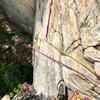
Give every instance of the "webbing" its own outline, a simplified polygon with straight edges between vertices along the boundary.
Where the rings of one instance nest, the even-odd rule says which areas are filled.
[[[48,35],[49,27],[50,19],[52,6],[53,0],[51,0],[49,13],[48,21],[46,34],[46,41],[48,39]]]
[[[64,66],[69,69],[73,71],[87,79],[93,83],[94,81],[95,85],[97,85],[95,84],[100,85],[100,81],[97,81],[90,77],[81,72],[78,71],[71,67],[67,66],[67,65],[62,63],[62,62],[56,60],[43,53],[37,49],[33,48],[33,49],[46,57],[52,60],[52,61],[57,63],[61,65],[62,66]]]

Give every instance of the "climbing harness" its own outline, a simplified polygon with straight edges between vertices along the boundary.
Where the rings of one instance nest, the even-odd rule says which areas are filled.
[[[46,41],[48,39],[48,35],[49,27],[50,19],[52,6],[53,0],[51,0],[50,6],[49,15],[47,27],[46,36]]]
[[[70,95],[68,99],[69,100],[94,100],[92,98],[86,95],[82,94],[81,94],[77,91],[71,91]]]
[[[34,50],[38,52],[46,57],[50,59],[54,62],[55,62],[61,65],[62,66],[64,66],[69,69],[73,71],[82,76],[93,83],[93,84],[98,85],[100,85],[100,81],[96,81],[96,80],[88,76],[83,73],[78,71],[71,67],[67,66],[67,65],[62,63],[62,62],[56,60],[43,53],[37,49],[34,48]]]

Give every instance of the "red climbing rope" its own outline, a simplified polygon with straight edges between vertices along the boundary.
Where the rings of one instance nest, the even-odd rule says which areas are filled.
[[[100,81],[97,81],[94,79],[84,74],[84,73],[82,73],[74,69],[74,68],[70,67],[65,64],[63,64],[62,62],[58,61],[41,52],[42,52],[34,48],[35,50],[46,57],[52,60],[53,61],[61,65],[61,66],[65,66],[67,68],[79,74],[80,75],[86,78],[87,79],[92,82],[92,83],[96,85],[97,84],[97,85],[100,85]],[[93,82],[94,82],[94,83]]]
[[[50,19],[52,7],[53,0],[51,0],[50,6],[49,15],[47,27],[46,36],[46,41],[48,39],[48,35],[49,27]]]

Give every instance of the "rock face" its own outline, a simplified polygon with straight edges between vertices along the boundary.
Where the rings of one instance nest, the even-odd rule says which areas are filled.
[[[10,99],[9,95],[5,95],[1,100],[10,100]]]
[[[65,51],[75,58],[84,63],[84,64],[93,68],[100,72],[100,20],[100,1],[98,0],[53,0],[53,1],[50,24],[49,28],[48,41],[59,48],[63,49]],[[72,89],[77,89],[77,90],[90,96],[95,100],[100,100],[100,85],[93,84],[93,83],[89,81],[85,78],[70,70],[52,61],[46,57],[42,55],[36,51],[33,50],[33,60],[32,60],[35,67],[34,70],[34,85],[36,89],[38,92],[42,92],[47,95],[57,95],[57,83],[63,78],[65,82],[68,87]],[[40,38],[45,38],[46,34],[46,30],[48,21],[49,10],[50,4],[50,0],[37,0],[36,5],[36,11],[34,40],[38,41],[37,42],[36,46],[40,51],[49,56],[57,60],[61,61],[71,67],[91,77],[96,80],[100,81],[100,78],[96,77],[98,76],[92,73],[86,68],[80,64],[76,62],[67,56],[61,53],[56,49],[45,41],[41,41]]]
[[[99,69],[100,61],[100,0],[53,0],[53,2],[51,16],[49,28],[48,41],[57,47],[60,48],[72,56],[86,65],[91,67],[100,73],[100,67]],[[34,20],[34,14],[35,0],[0,0],[0,7],[2,7],[3,8],[5,12],[9,17],[23,33],[32,33],[32,29],[33,21],[35,25],[34,30],[35,28],[34,35],[34,43],[32,44],[35,44],[35,40],[37,41],[36,46],[40,51],[49,56],[83,73],[87,75],[100,82],[100,77],[94,73],[91,72],[86,68],[80,64],[76,62],[64,54],[61,53],[51,45],[49,44],[45,41],[40,40],[40,39],[45,38],[48,20],[49,10],[51,0],[36,0],[36,10],[35,23]],[[34,83],[33,83],[38,93],[42,92],[46,95],[57,95],[57,85],[60,80],[63,79],[68,87],[72,89],[77,89],[77,90],[90,96],[95,100],[100,100],[100,85],[96,85],[96,83],[91,82],[87,80],[87,79],[72,71],[64,67],[63,66],[52,61],[46,57],[42,55],[36,51],[33,50],[33,58],[32,60],[35,67],[34,68]]]
[[[14,24],[24,33],[28,33],[32,34],[32,31],[34,19],[34,13],[35,9],[34,6],[35,8],[34,4],[34,0],[0,0],[0,7],[2,7],[5,12],[5,13]]]

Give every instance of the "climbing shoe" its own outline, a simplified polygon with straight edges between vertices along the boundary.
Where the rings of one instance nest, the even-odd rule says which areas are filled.
[[[67,87],[65,85],[64,81],[62,80],[58,83],[57,87],[58,91],[58,97],[57,95],[58,100],[67,100]]]

